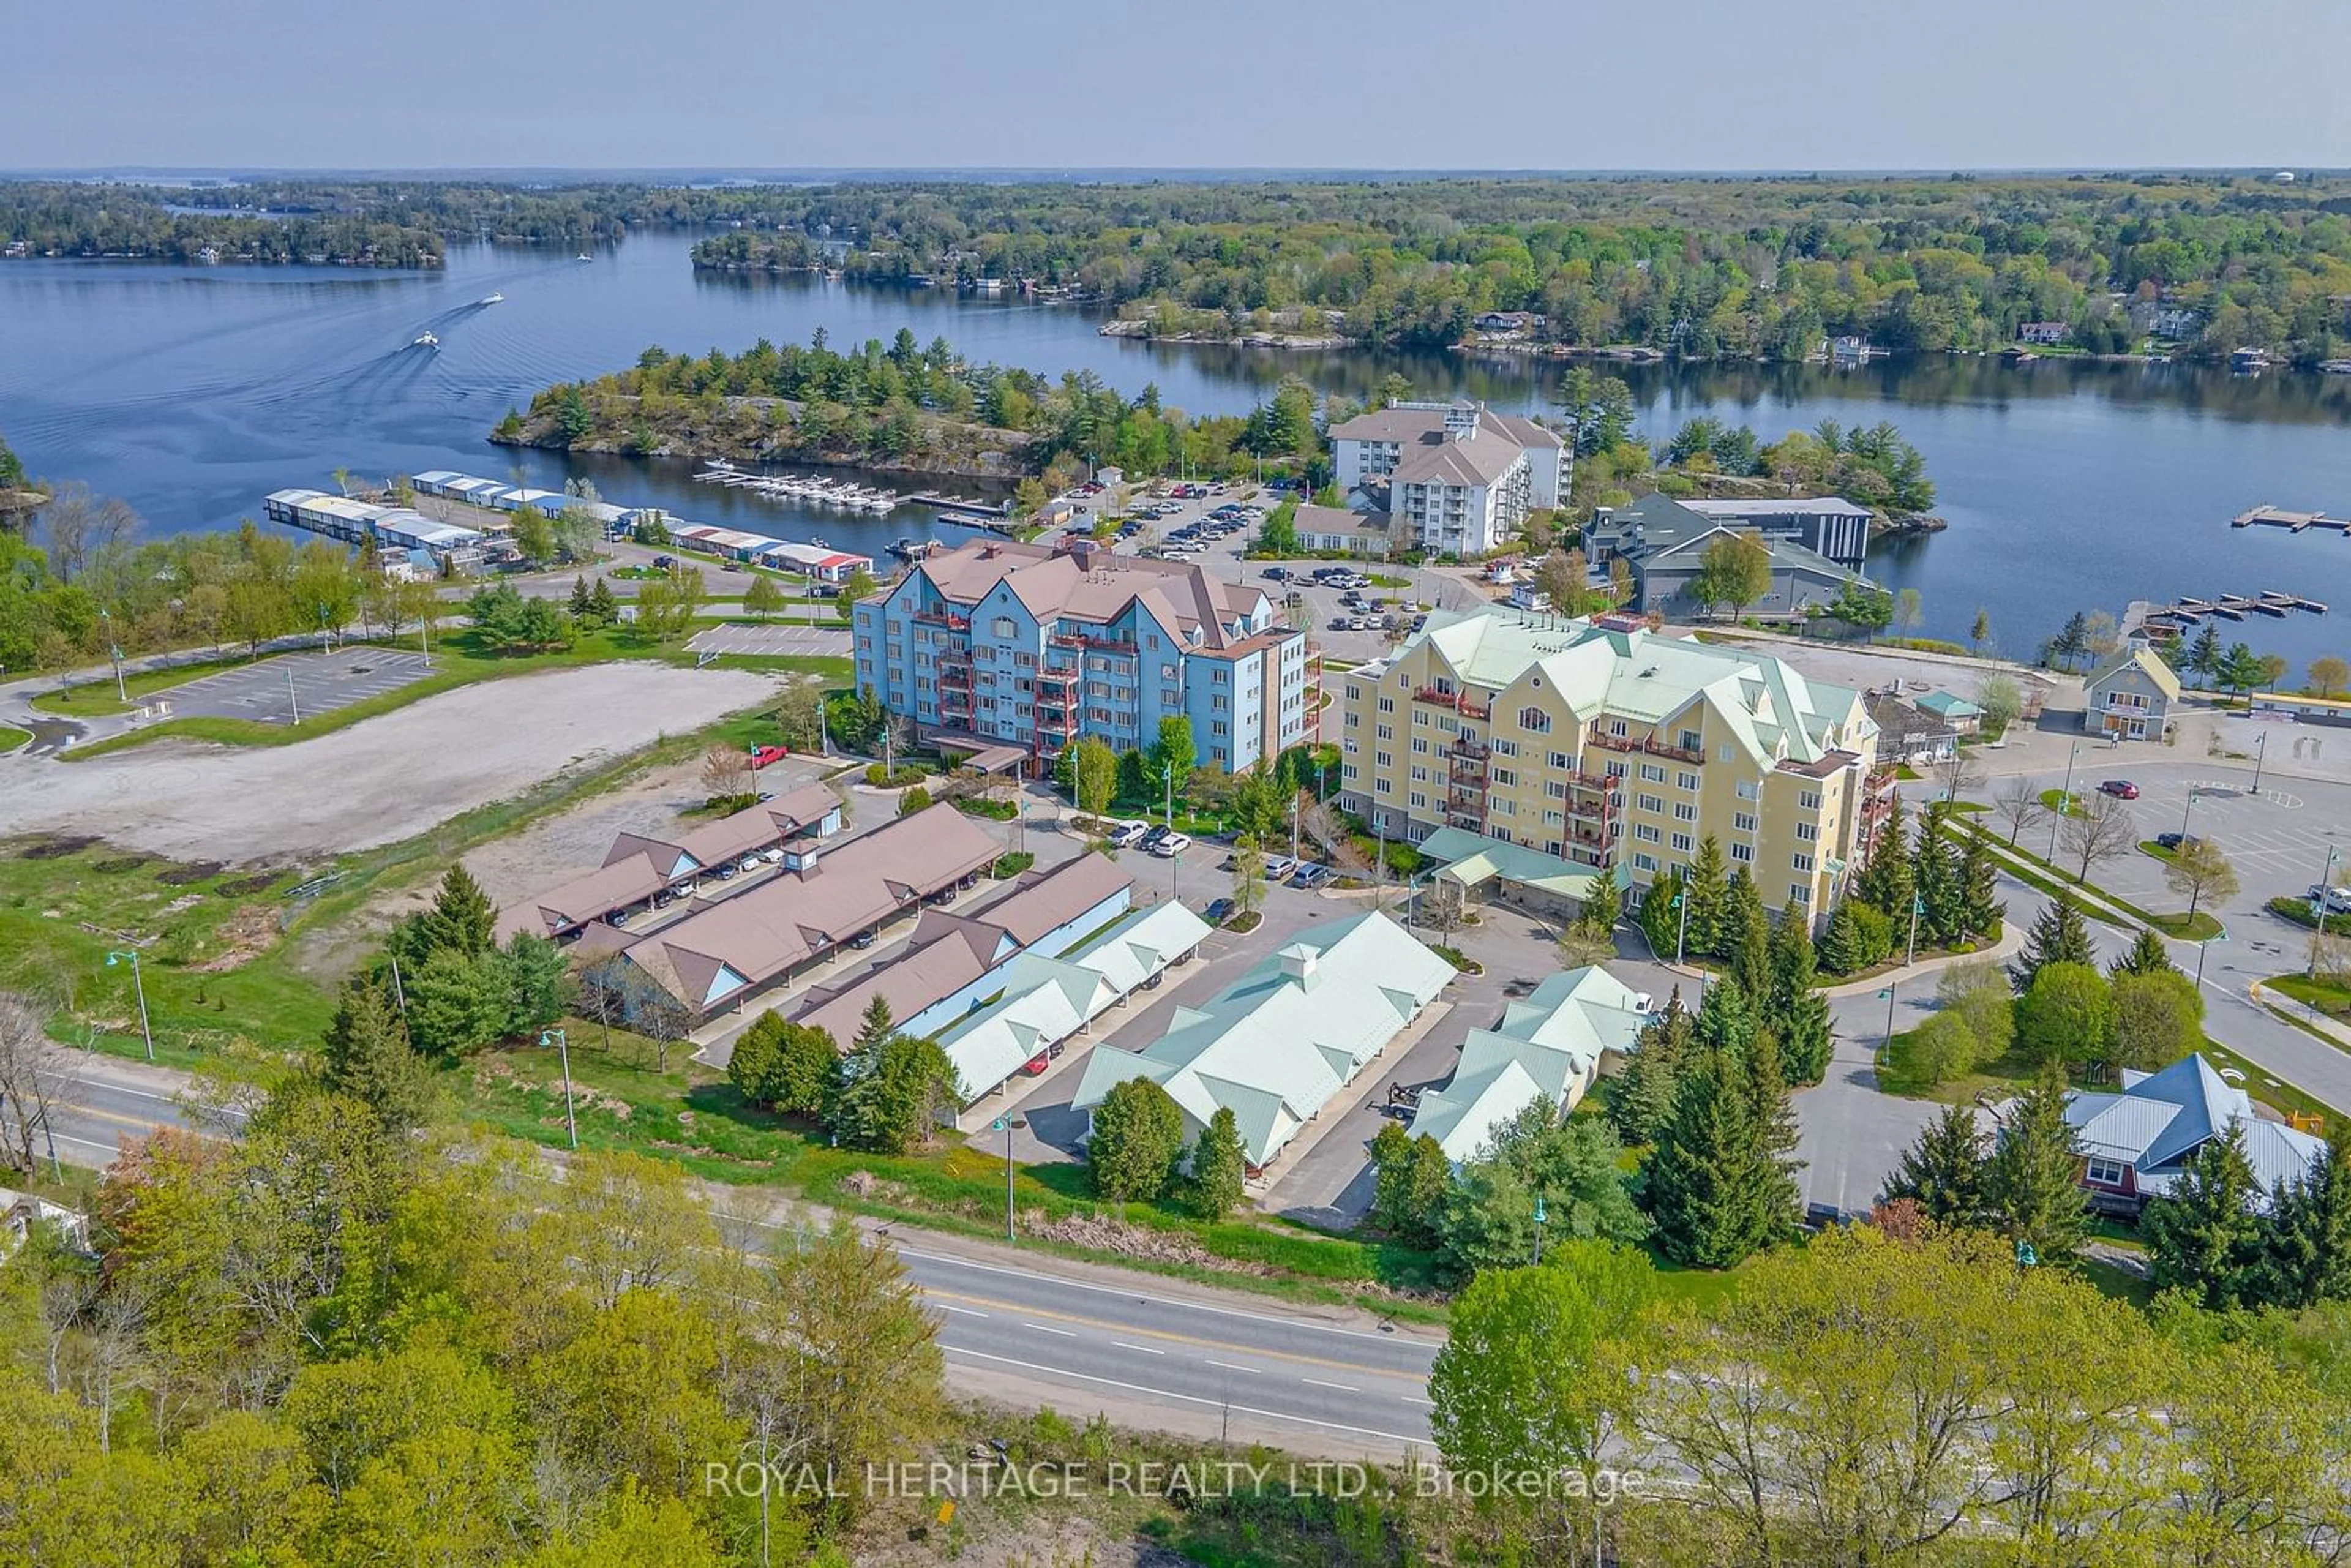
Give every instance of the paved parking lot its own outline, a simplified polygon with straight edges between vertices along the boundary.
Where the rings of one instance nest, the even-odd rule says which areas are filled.
[[[697,633],[685,644],[688,652],[764,656],[847,655],[851,646],[848,629],[817,628],[796,626],[733,624],[707,629]]]
[[[2099,748],[2086,747],[2074,775],[2076,792],[2084,792],[2110,779],[2126,779],[2139,788],[2138,799],[2115,803],[2128,813],[2141,841],[2185,829],[2218,843],[2238,873],[2241,891],[2221,909],[2244,915],[2257,911],[2272,897],[2299,894],[2319,877],[2330,848],[2340,851],[2336,881],[2351,881],[2351,786],[2319,779],[2265,776],[2256,795],[2250,767],[2220,759],[2154,763],[2106,758]],[[2137,851],[2092,871],[2091,881],[2151,910],[2183,907],[2165,884],[2163,862]],[[2050,824],[2045,822],[2020,841],[2036,853],[2048,855]],[[2050,789],[2063,784],[2063,768],[2034,779]],[[2056,861],[2067,863],[2061,841]]]
[[[172,716],[229,717],[277,724],[292,723],[298,716],[322,714],[408,685],[431,674],[436,666],[427,655],[367,645],[326,653],[282,655],[208,676],[156,694],[156,702],[169,701]]]

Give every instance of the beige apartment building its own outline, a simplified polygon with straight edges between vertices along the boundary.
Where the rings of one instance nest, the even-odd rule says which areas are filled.
[[[1857,692],[1813,681],[1776,659],[1656,632],[1631,616],[1586,621],[1532,616],[1499,605],[1465,615],[1440,614],[1389,658],[1343,675],[1342,804],[1392,837],[1421,844],[1438,859],[1494,864],[1518,888],[1573,900],[1599,874],[1615,872],[1633,903],[1665,870],[1688,862],[1699,840],[1711,833],[1732,867],[1747,866],[1769,908],[1800,904],[1817,919],[1827,914],[1893,805],[1894,772],[1876,764],[1877,730]]]

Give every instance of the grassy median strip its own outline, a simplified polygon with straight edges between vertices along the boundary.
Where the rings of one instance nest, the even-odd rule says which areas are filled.
[[[30,732],[6,725],[0,725],[0,755],[5,755],[22,747],[32,739]]]
[[[2120,927],[2127,924],[2110,912],[2114,910],[2173,939],[2192,942],[2207,941],[2223,932],[2220,921],[2205,910],[2194,914],[2150,912],[2095,884],[2086,883],[2028,850],[2010,845],[1975,823],[1963,823],[1965,831],[1975,832],[2017,879],[2053,896],[2061,893],[2075,900],[2086,915]]]

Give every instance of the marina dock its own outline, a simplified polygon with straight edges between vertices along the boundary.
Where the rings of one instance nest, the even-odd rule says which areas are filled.
[[[747,490],[769,499],[831,507],[873,515],[886,514],[904,499],[898,493],[841,480],[755,474],[728,464],[714,461],[707,469],[694,476],[695,481]]]
[[[2351,538],[2351,518],[2332,517],[2322,511],[2294,511],[2265,504],[2242,512],[2231,520],[2231,528],[2267,527],[2282,528],[2298,534],[2312,529],[2331,530]]]
[[[2325,602],[2275,590],[2252,595],[2224,595],[2211,600],[2184,596],[2172,604],[2157,605],[2147,601],[2134,601],[2126,616],[2126,629],[2144,629],[2150,632],[2179,632],[2208,619],[2242,622],[2250,613],[2282,618],[2297,612],[2323,615],[2328,611]]]

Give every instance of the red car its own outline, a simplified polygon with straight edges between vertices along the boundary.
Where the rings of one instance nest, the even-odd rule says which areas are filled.
[[[788,748],[778,745],[760,745],[750,747],[750,764],[755,769],[761,768],[785,758],[789,754]]]
[[[2096,785],[2099,791],[2118,799],[2126,800],[2137,800],[2139,796],[2139,790],[2134,782],[2124,779],[2107,779]]]
[[[1031,1076],[1042,1075],[1048,1069],[1050,1064],[1050,1054],[1040,1054],[1025,1063],[1022,1070],[1025,1074]]]

